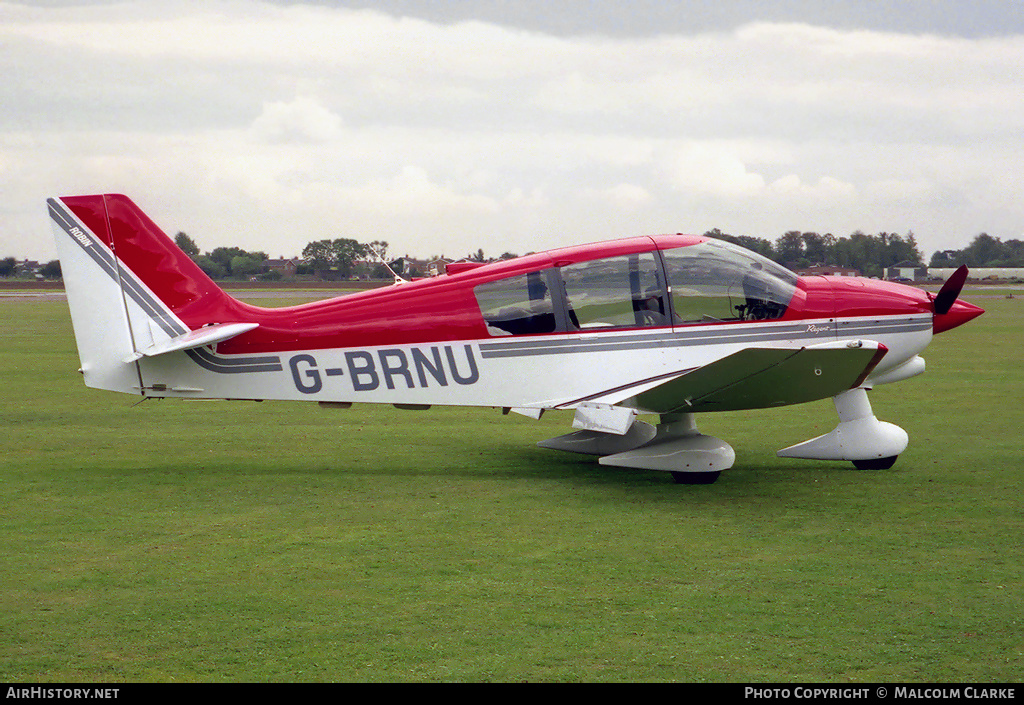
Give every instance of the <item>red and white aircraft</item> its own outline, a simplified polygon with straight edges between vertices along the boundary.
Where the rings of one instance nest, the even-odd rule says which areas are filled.
[[[417,409],[437,404],[503,408],[537,418],[547,409],[574,409],[574,432],[539,443],[544,447],[597,455],[605,465],[667,471],[679,482],[710,483],[734,463],[735,453],[725,441],[698,433],[694,420],[696,413],[773,407],[833,397],[840,421],[832,432],[777,452],[784,457],[853,461],[860,468],[889,468],[909,442],[905,430],[875,418],[866,394],[872,387],[909,378],[924,371],[923,351],[934,335],[965,323],[984,311],[957,298],[968,273],[961,267],[935,296],[910,286],[861,278],[798,276],[757,254],[715,239],[683,235],[639,237],[554,250],[490,264],[450,266],[446,275],[296,306],[268,309],[243,303],[226,294],[129,199],[119,194],[50,198],[48,202],[86,385],[148,397],[302,400],[341,407],[364,401]],[[657,426],[637,420],[641,412],[660,415]]]

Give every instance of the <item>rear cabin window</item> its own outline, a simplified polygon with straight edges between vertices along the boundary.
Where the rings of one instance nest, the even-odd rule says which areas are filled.
[[[783,316],[795,292],[797,278],[793,273],[764,257],[724,242],[711,241],[663,251],[667,275],[671,290],[676,323],[693,323],[727,321],[768,320]]]
[[[554,332],[557,327],[549,281],[552,272],[546,269],[478,285],[473,289],[489,333],[493,336],[512,335],[528,335]]]
[[[560,268],[568,306],[567,312],[570,327],[582,330],[617,327],[635,327],[668,325],[663,287],[660,283],[658,264],[653,253],[639,253],[577,263]]]

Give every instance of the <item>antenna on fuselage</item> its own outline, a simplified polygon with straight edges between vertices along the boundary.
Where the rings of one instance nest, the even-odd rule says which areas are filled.
[[[368,246],[369,251],[384,265],[393,276],[395,285],[408,283],[410,282],[399,275],[384,258],[379,250],[371,246]]]

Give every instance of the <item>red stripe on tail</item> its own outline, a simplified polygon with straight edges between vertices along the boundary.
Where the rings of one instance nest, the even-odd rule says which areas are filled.
[[[244,306],[226,294],[156,225],[127,196],[113,194],[64,197],[59,200],[113,251],[118,259],[190,328],[197,328],[207,323],[244,320]]]

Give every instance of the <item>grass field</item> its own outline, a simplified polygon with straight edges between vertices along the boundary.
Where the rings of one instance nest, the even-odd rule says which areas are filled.
[[[537,449],[534,442],[569,430],[570,414],[550,414],[538,422],[489,410],[441,409],[415,413],[370,405],[326,412],[312,404],[148,401],[91,390],[82,385],[65,302],[0,300],[3,452],[0,471],[0,681],[1020,681],[1024,676],[1024,471],[1022,465],[1024,308],[1020,297],[975,299],[989,313],[936,339],[926,353],[928,373],[871,394],[877,416],[907,428],[912,445],[890,471],[856,471],[851,465],[777,459],[774,450],[830,430],[837,420],[830,401],[776,410],[702,416],[700,429],[728,440],[738,452],[735,467],[710,486],[676,486],[666,474],[605,468],[586,458]]]

